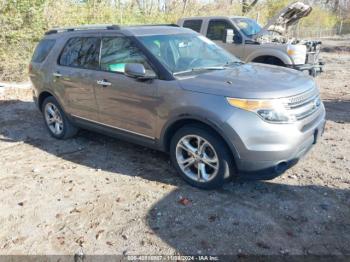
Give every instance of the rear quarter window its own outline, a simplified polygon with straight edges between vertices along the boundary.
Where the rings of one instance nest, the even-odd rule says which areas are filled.
[[[46,40],[42,40],[37,46],[35,50],[32,58],[32,62],[36,63],[40,63],[44,61],[52,49],[55,44],[56,41],[52,39],[44,39]]]
[[[184,20],[183,27],[191,29],[199,33],[201,29],[202,24],[202,20],[186,20],[185,22]]]

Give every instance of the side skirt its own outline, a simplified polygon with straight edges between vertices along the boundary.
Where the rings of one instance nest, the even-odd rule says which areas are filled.
[[[112,137],[136,144],[154,149],[156,150],[163,151],[159,145],[158,139],[140,134],[134,132],[119,128],[108,125],[76,116],[72,115],[70,117],[76,126]]]

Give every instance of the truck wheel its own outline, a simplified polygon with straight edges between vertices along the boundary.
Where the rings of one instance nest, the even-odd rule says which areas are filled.
[[[67,139],[74,136],[77,133],[78,129],[72,125],[56,100],[53,96],[50,96],[45,99],[42,105],[42,110],[45,124],[51,136],[58,139]]]
[[[170,147],[170,153],[171,159],[178,172],[186,182],[193,186],[204,189],[213,189],[222,187],[227,177],[231,177],[233,170],[233,158],[231,153],[222,139],[208,130],[205,126],[199,125],[189,125],[178,130],[172,139]]]

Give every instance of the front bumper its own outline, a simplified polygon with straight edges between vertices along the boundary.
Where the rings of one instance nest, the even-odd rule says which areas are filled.
[[[320,61],[314,64],[309,64],[295,65],[291,65],[287,67],[294,69],[307,73],[307,74],[312,76],[315,77],[324,71],[324,68],[323,70],[325,63],[322,61]]]
[[[283,174],[287,170],[297,164],[308,152],[317,142],[318,138],[323,134],[325,122],[322,127],[322,125],[314,131],[314,136],[309,139],[296,150],[295,154],[290,157],[289,159],[285,160],[271,161],[259,162],[241,161],[241,169],[239,173],[239,177],[246,179],[259,180],[268,180],[273,179]],[[256,170],[250,170],[252,169],[258,169]]]
[[[235,147],[238,154],[235,159],[236,166],[238,170],[238,176],[250,179],[272,179],[282,174],[289,168],[296,164],[312,147],[323,133],[325,124],[325,110],[323,104],[318,112],[304,120],[293,124],[271,124],[267,123],[252,113],[242,111],[238,117],[242,117],[241,121],[237,121],[237,115],[229,119],[225,126],[227,132],[231,129],[232,134],[230,138]]]

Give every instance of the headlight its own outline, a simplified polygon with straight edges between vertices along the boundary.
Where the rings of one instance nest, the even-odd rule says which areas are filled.
[[[293,56],[297,55],[297,51],[293,49],[289,49],[287,52],[289,56]]]
[[[287,52],[289,56],[293,59],[294,64],[305,64],[306,59],[306,55],[307,49],[305,45],[289,45],[287,48]]]
[[[286,123],[293,122],[294,118],[290,115],[289,115],[284,106],[281,100],[273,99],[269,100],[247,99],[227,98],[228,103],[233,106],[247,111],[253,112],[260,116],[264,120],[269,122],[280,123]]]

